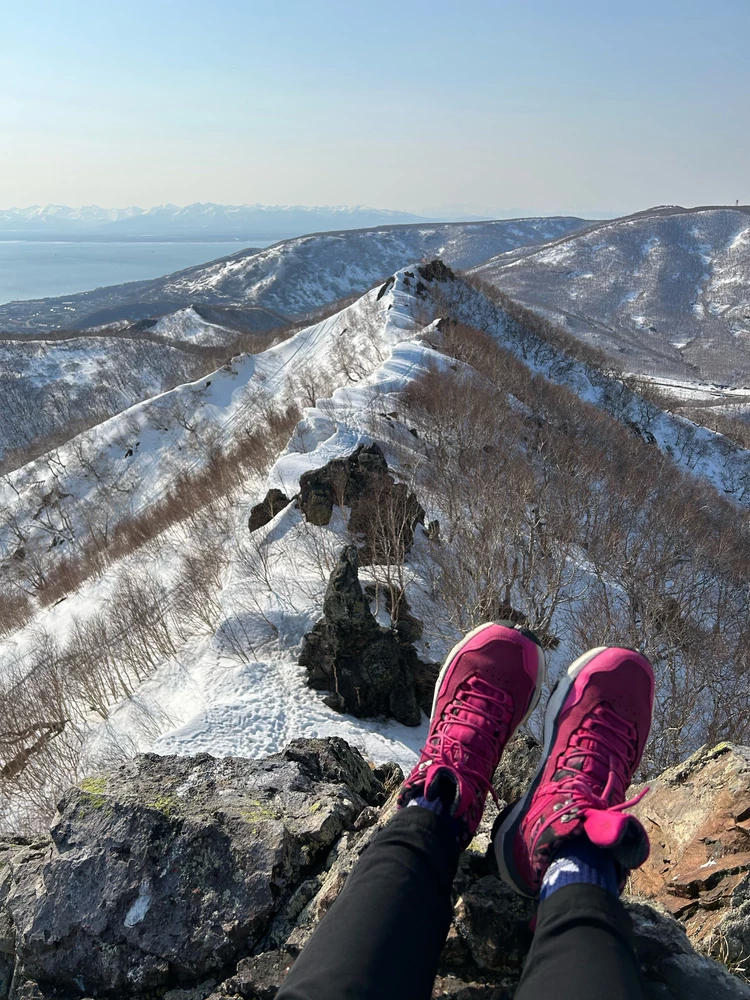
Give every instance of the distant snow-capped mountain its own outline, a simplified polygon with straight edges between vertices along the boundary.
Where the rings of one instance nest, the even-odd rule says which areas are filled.
[[[610,352],[616,352],[633,371],[680,378],[697,376],[738,384],[750,378],[750,207],[684,209],[677,206],[663,206],[631,216],[595,224],[539,247],[523,248],[499,255],[479,265],[475,273],[526,305],[545,314],[573,334]]]
[[[51,204],[46,206],[36,205],[24,208],[12,208],[0,211],[0,236],[8,234],[53,232],[95,228],[143,214],[143,210],[135,207],[120,209],[106,209],[95,206],[84,206],[77,208]]]
[[[386,224],[406,224],[424,221],[422,217],[410,213],[359,206],[282,206],[248,205],[233,206],[210,203],[196,203],[183,207],[168,204],[147,209],[132,207],[121,209],[105,209],[94,206],[75,208],[53,205],[16,209],[0,210],[0,238],[27,238],[62,237],[116,240],[165,239],[206,239],[233,238],[253,240],[280,239],[317,231],[361,228]]]

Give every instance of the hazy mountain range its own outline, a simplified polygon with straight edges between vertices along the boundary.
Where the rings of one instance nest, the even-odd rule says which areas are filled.
[[[248,205],[232,206],[209,203],[196,203],[183,207],[168,204],[147,209],[132,207],[121,209],[104,209],[94,205],[77,208],[53,205],[0,210],[0,239],[41,239],[146,240],[153,239],[186,240],[240,239],[247,240],[278,240],[318,231],[364,228],[386,224],[409,224],[428,220],[416,214],[358,206],[320,206],[316,207]]]
[[[222,325],[233,311],[235,323],[252,330],[302,317],[341,298],[363,291],[400,267],[438,257],[454,268],[470,270],[522,303],[552,319],[570,333],[614,355],[629,370],[655,376],[685,379],[703,378],[741,386],[750,381],[750,207],[709,207],[692,209],[664,206],[619,219],[597,222],[561,217],[466,223],[390,225],[354,230],[347,229],[284,240],[264,250],[252,248],[156,279],[111,286],[63,297],[0,305],[0,331],[34,333],[63,329],[83,329],[122,320],[151,319],[193,306],[223,308]]]

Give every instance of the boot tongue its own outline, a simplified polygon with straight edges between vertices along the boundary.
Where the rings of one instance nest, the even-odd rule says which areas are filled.
[[[582,753],[578,754],[573,754],[565,759],[565,768],[572,773],[585,774],[587,777],[592,778],[598,787],[597,791],[602,792],[608,778],[608,769],[604,767],[602,761],[588,754]]]
[[[613,731],[609,736],[608,742],[611,748],[611,755],[606,763],[602,758],[601,739],[584,734],[579,737],[576,750],[572,750],[566,758],[562,767],[571,774],[585,774],[594,786],[598,795],[603,792],[610,776],[610,767],[615,766],[615,788],[620,795],[625,793],[627,786],[617,768],[617,764],[627,757],[627,743]],[[598,753],[591,753],[592,750],[598,750]]]
[[[562,765],[568,772],[586,775],[596,787],[596,791],[601,794],[608,782],[611,768],[615,769],[616,784],[621,786],[617,791],[624,795],[628,783],[618,768],[618,763],[622,764],[629,758],[632,749],[624,733],[618,732],[613,722],[608,724],[606,718],[599,718],[595,713],[585,721],[583,726],[575,735],[575,748],[571,748]]]
[[[429,775],[425,785],[425,798],[432,801],[439,799],[452,814],[460,798],[459,780],[453,772],[443,767],[436,767]]]
[[[585,775],[588,784],[597,795],[602,795],[609,780],[609,771],[600,759],[584,754],[573,754],[565,760],[562,768],[558,770],[554,777],[558,780],[575,777],[579,775]],[[622,783],[616,782],[614,791],[618,791],[617,785]],[[624,788],[620,788],[619,792],[624,792]],[[615,778],[619,777],[615,773]]]
[[[468,690],[461,694],[458,709],[449,717],[450,721],[447,727],[450,732],[455,726],[461,727],[463,723],[471,723],[460,734],[451,732],[454,737],[470,743],[475,743],[477,739],[481,740],[485,738],[489,740],[500,738],[501,718],[493,727],[488,721],[488,717],[492,717],[498,714],[497,706],[481,693],[475,690]],[[474,727],[479,727],[479,733]]]

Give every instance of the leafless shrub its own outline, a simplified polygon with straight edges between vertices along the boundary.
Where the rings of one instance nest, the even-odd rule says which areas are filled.
[[[738,407],[736,412],[724,412],[712,407],[681,407],[680,413],[696,423],[721,434],[739,446],[745,449],[750,449],[750,422],[745,411]]]
[[[510,322],[510,332],[520,347],[524,358],[530,356],[540,342],[545,342],[559,349],[569,356],[595,368],[613,371],[618,369],[617,363],[611,356],[600,350],[567,333],[555,324],[517,302],[494,286],[474,275],[465,275],[464,280],[471,286],[478,290],[489,300],[501,308]]]
[[[43,607],[54,604],[93,575],[103,572],[106,566],[141,547],[173,525],[210,506],[228,493],[241,487],[249,471],[263,472],[279,452],[299,418],[299,411],[291,404],[281,409],[270,405],[264,416],[264,421],[252,432],[241,433],[229,449],[212,448],[201,471],[178,476],[168,494],[137,516],[123,519],[107,532],[89,533],[88,538],[78,541],[76,551],[68,557],[59,558],[49,567],[41,567],[32,588]],[[5,616],[11,617],[11,610],[5,611],[0,593],[0,621]]]
[[[235,657],[243,662],[248,663],[257,658],[254,642],[257,630],[252,627],[252,623],[246,615],[228,617],[222,621],[216,633],[216,639],[220,649],[225,653]]]
[[[189,552],[183,560],[179,580],[170,597],[169,605],[171,617],[179,638],[184,640],[193,635],[213,633],[221,620],[222,610],[218,596],[222,586],[222,572],[228,559],[220,546],[208,544],[199,548],[197,552]]]
[[[0,636],[10,634],[20,628],[30,617],[32,613],[32,604],[28,595],[17,588],[6,585],[0,588]]]
[[[290,398],[300,402],[303,406],[314,407],[318,399],[330,395],[335,387],[335,381],[332,373],[325,366],[307,361],[296,366],[287,380],[287,392]]]

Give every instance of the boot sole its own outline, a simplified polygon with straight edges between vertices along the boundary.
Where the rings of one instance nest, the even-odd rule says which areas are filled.
[[[540,782],[557,735],[557,724],[558,716],[576,679],[581,672],[596,656],[611,647],[604,646],[594,648],[583,654],[572,663],[561,677],[549,699],[545,713],[543,752],[539,765],[528,790],[512,809],[497,831],[494,840],[494,848],[500,877],[519,894],[528,898],[536,898],[536,894],[511,871],[513,846],[517,831]],[[508,858],[506,859],[505,845],[508,845]]]

